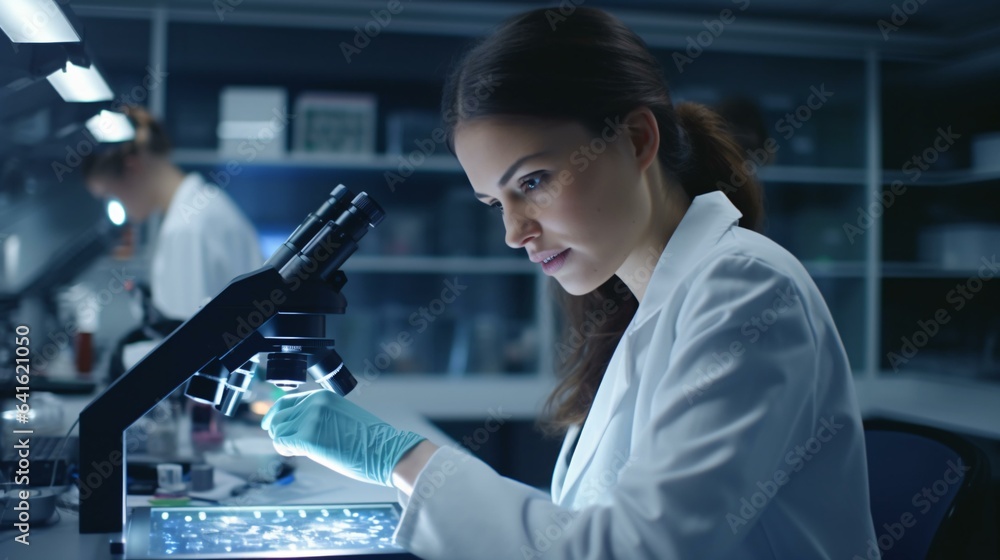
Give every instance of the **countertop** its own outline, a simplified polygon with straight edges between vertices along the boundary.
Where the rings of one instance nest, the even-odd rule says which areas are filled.
[[[398,496],[395,489],[356,481],[332,471],[310,460],[301,457],[296,459],[295,479],[290,485],[255,490],[251,501],[246,504],[261,503],[276,505],[282,503],[307,504],[381,502],[395,502]],[[13,541],[17,531],[2,531],[0,537],[0,560],[111,560],[108,534],[80,534],[78,530],[78,516],[60,508],[58,522],[47,526],[31,526],[28,546]],[[421,415],[405,410],[386,400],[381,400],[377,389],[370,389],[362,405],[396,427],[417,432],[438,444],[454,444],[452,440]],[[72,421],[93,397],[60,397],[66,405],[65,416]],[[146,504],[146,497],[128,496],[129,507]],[[216,481],[234,478],[221,472]],[[249,426],[240,429],[240,435],[245,435],[251,431]],[[262,430],[258,430],[261,437],[266,439],[267,435]]]
[[[482,378],[456,381],[438,378],[419,379],[393,379],[385,378],[358,389],[351,399],[397,427],[415,431],[440,444],[455,443],[427,419],[486,418],[493,411],[502,411],[503,416],[518,419],[534,418],[552,387],[551,382],[543,379]],[[891,376],[885,375],[874,379],[854,378],[863,417],[880,417],[924,424],[984,438],[1000,440],[1000,385],[968,382],[929,375]],[[14,543],[12,530],[0,534],[0,560],[101,560],[110,558],[107,535],[79,535],[77,516],[61,511],[61,521],[52,526],[31,528],[30,547]],[[366,484],[344,477],[306,459],[298,458],[294,483],[270,494],[261,491],[255,498],[276,498],[272,503],[347,503],[396,501],[395,489]],[[61,397],[66,403],[66,428],[92,397]],[[130,498],[130,506],[142,503],[142,498]]]

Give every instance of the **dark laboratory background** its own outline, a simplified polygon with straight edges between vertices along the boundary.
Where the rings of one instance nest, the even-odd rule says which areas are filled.
[[[107,381],[115,348],[140,326],[137,312],[157,223],[117,226],[84,188],[78,160],[91,149],[84,121],[122,99],[146,106],[163,121],[174,144],[174,160],[184,171],[198,171],[224,188],[258,228],[266,257],[338,183],[371,194],[385,207],[388,219],[363,240],[360,252],[345,265],[349,310],[338,326],[340,354],[359,371],[395,333],[415,331],[414,313],[433,302],[452,279],[469,286],[453,303],[431,314],[434,322],[384,368],[385,378],[519,379],[551,375],[562,325],[555,319],[549,283],[521,253],[504,245],[501,219],[474,200],[464,173],[442,143],[431,142],[443,80],[449,65],[469,44],[509,14],[546,4],[570,12],[575,3],[407,1],[394,21],[373,26],[371,10],[385,10],[387,2],[74,0],[60,3],[84,32],[82,44],[31,46],[0,38],[0,361],[10,364],[14,326],[29,320],[35,327],[51,380],[70,392]],[[986,1],[617,0],[585,3],[617,13],[644,37],[662,61],[675,99],[707,103],[726,115],[766,186],[767,234],[803,260],[827,299],[858,377],[925,376],[995,387],[1000,381],[1000,282],[980,276],[1000,245],[1000,4]],[[69,56],[88,57],[116,95],[112,102],[66,103],[43,76]],[[84,301],[98,304],[88,341],[65,328]],[[248,149],[234,121],[273,122],[272,132]],[[522,445],[548,457],[553,448],[526,437]],[[950,321],[934,326],[927,321],[946,308]],[[768,138],[778,147],[761,158]]]

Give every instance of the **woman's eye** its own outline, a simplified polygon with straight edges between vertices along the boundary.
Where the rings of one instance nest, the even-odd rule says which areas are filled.
[[[537,188],[542,185],[546,176],[545,173],[537,176],[526,179],[522,181],[521,186],[523,190],[533,190]]]
[[[543,173],[536,176],[525,179],[520,184],[522,191],[532,191],[543,185],[547,178],[547,174]],[[498,201],[495,201],[489,204],[490,208],[499,211],[502,215],[503,211],[502,204]]]

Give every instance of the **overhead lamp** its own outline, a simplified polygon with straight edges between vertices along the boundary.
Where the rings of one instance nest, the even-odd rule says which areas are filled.
[[[72,62],[67,61],[66,66],[48,75],[47,79],[66,102],[86,102],[107,101],[113,99],[113,93],[99,72],[93,64],[87,67],[77,65]]]
[[[59,43],[78,42],[82,39],[54,0],[3,0],[0,4],[0,27],[13,43]]]
[[[104,110],[99,111],[101,112],[88,119],[85,124],[88,130],[98,142],[104,142],[111,143],[128,141],[134,139],[135,135],[135,130],[132,124],[126,116],[119,112]]]

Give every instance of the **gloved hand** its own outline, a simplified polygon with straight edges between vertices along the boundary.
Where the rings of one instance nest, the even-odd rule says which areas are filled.
[[[284,396],[278,400],[262,419],[261,425],[271,436],[276,450],[284,456],[305,456],[337,472],[358,480],[390,486],[392,471],[400,459],[406,452],[425,438],[412,432],[398,430],[352,402],[328,390],[316,390]]]

